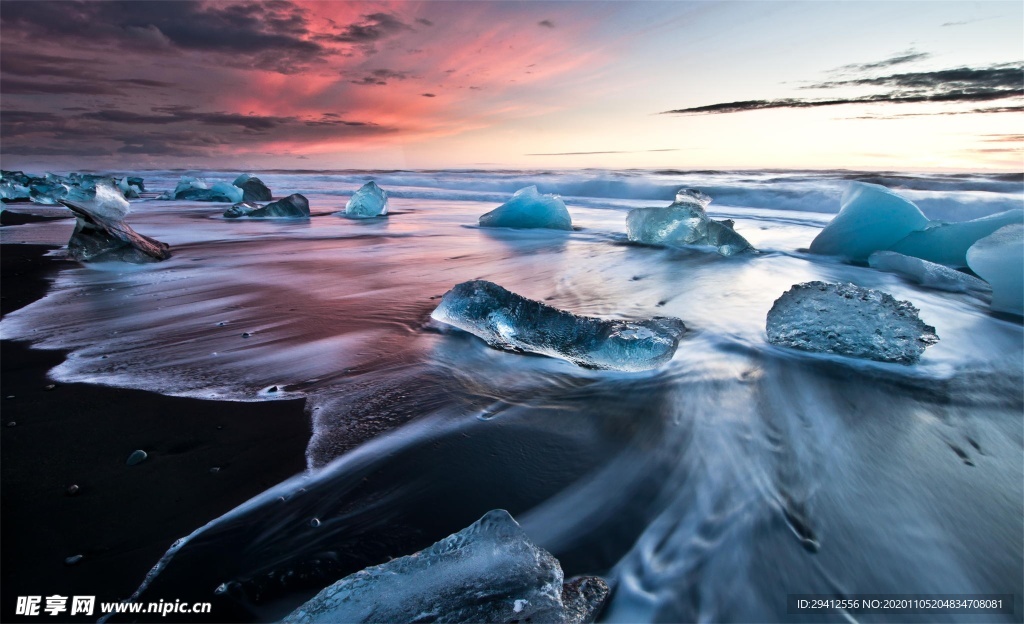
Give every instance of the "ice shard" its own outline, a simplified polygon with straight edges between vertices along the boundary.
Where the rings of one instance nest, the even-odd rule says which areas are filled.
[[[495,348],[515,352],[529,352],[567,360],[583,367],[634,372],[653,369],[671,360],[686,329],[684,323],[677,318],[659,317],[638,321],[616,320],[579,316],[515,294],[494,283],[482,280],[460,283],[446,293],[432,314],[432,318],[476,335]]]
[[[262,207],[257,204],[244,202],[235,204],[224,213],[223,217],[230,218],[248,217],[253,218],[310,218],[310,213],[308,201],[302,194],[294,194],[277,201],[269,203]]]
[[[898,301],[889,294],[848,283],[842,284],[814,281],[795,285],[775,302],[767,316],[767,335],[769,343],[805,351],[835,354],[884,362],[911,364],[918,361],[926,348],[939,340],[934,328],[924,323],[919,317],[917,308],[907,301]]]
[[[371,180],[356,191],[346,204],[344,216],[351,218],[369,218],[387,215],[388,211],[388,198],[387,193]]]
[[[958,222],[932,222],[923,230],[911,233],[893,245],[890,249],[900,253],[956,268],[966,268],[968,265],[966,257],[967,250],[976,242],[1004,226],[1016,223],[1024,223],[1024,210],[1016,209],[968,221]]]
[[[368,568],[337,581],[284,618],[284,622],[295,624],[382,622],[556,622],[566,624],[582,624],[593,620],[607,596],[607,585],[599,578],[576,579],[563,585],[563,574],[559,562],[547,552],[533,544],[512,517],[505,510],[493,510],[468,527],[419,552]],[[563,595],[571,600],[568,610],[563,601]]]
[[[969,248],[966,255],[970,268],[992,286],[993,294],[991,305],[992,310],[1024,316],[1024,224],[1011,224],[1003,227],[992,234],[980,240]]]
[[[810,246],[811,253],[839,256],[855,261],[864,262],[872,252],[889,249],[912,232],[924,229],[930,222],[917,206],[886,188],[878,185],[858,182],[853,182],[843,195],[840,212],[813,240]]]
[[[686,245],[713,245],[721,255],[731,256],[754,248],[734,230],[734,224],[731,220],[715,221],[706,216],[705,208],[711,201],[710,197],[696,189],[681,189],[676,196],[676,201],[668,207],[639,208],[631,210],[626,216],[627,236],[630,241],[651,245],[681,246]]]
[[[128,176],[127,181],[128,185],[134,186],[140,190],[138,191],[144,192],[146,191],[144,183],[144,178],[135,176]]]
[[[535,228],[568,230],[572,229],[571,217],[564,203],[559,196],[551,194],[540,194],[535,185],[518,190],[505,204],[479,217],[480,227],[503,227],[521,229]]]
[[[169,245],[137,233],[123,221],[131,207],[113,180],[98,181],[92,189],[72,188],[60,202],[76,215],[76,225],[68,245],[68,257],[85,262],[122,261],[132,263],[142,263],[159,261],[170,257]]]
[[[242,189],[243,195],[240,201],[245,202],[271,201],[272,197],[272,192],[259,178],[252,174],[243,174],[234,179],[233,186]]]
[[[912,282],[928,288],[952,292],[986,292],[992,290],[986,282],[961,271],[936,263],[891,251],[880,251],[870,254],[867,264],[876,269],[897,274]]]

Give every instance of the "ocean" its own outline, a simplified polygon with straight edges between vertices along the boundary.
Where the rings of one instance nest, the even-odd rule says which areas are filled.
[[[1015,613],[1024,613],[1020,589],[1024,574],[1024,330],[1019,319],[991,313],[984,295],[928,290],[891,274],[806,252],[811,241],[839,210],[841,194],[852,179],[881,184],[916,203],[929,218],[959,222],[1023,206],[1023,176],[781,171],[438,171],[255,171],[277,196],[303,193],[314,215],[308,220],[228,220],[224,204],[134,199],[128,222],[139,232],[172,245],[172,259],[152,265],[99,264],[61,270],[46,297],[4,318],[2,336],[70,353],[50,374],[58,382],[84,382],[216,400],[263,401],[303,397],[314,429],[305,455],[309,469],[180,539],[140,587],[139,600],[217,600],[240,619],[279,619],[336,578],[427,546],[496,508],[509,510],[533,540],[559,558],[567,575],[601,574],[614,589],[603,622],[843,620],[844,614],[787,615],[790,594],[1015,594]],[[440,297],[454,285],[470,279],[487,279],[517,293],[578,314],[614,318],[679,317],[689,328],[670,364],[644,374],[586,370],[560,360],[496,351],[471,335],[445,330],[429,318]],[[809,281],[850,282],[911,301],[941,338],[914,366],[787,351],[766,342],[765,318],[774,301],[794,284]],[[679,188],[696,188],[712,197],[709,216],[728,220],[759,252],[726,258],[702,249],[641,247],[626,239],[625,214],[634,207],[669,205]],[[563,197],[576,227],[572,232],[479,228],[477,218],[529,184]],[[371,178],[390,194],[389,216],[360,222],[339,217],[349,195]],[[71,222],[47,222],[0,229],[1,242],[67,243]],[[239,171],[141,171],[148,191],[171,190],[183,174],[230,182]],[[964,620],[962,615],[901,616],[902,621]]]

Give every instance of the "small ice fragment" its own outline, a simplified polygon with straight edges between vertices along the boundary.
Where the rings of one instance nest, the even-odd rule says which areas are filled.
[[[65,559],[65,564],[70,566],[79,563],[84,557],[80,553],[76,555],[70,556]]]
[[[247,202],[270,201],[272,198],[272,192],[260,179],[252,174],[242,174],[235,179],[233,183],[234,186],[242,189],[243,195],[240,201]]]
[[[514,193],[511,199],[497,208],[481,216],[478,223],[482,227],[503,227],[520,229],[537,228],[572,230],[571,217],[564,203],[558,195],[550,194],[540,194],[535,186],[529,186]]]
[[[515,352],[531,352],[567,360],[583,367],[627,371],[643,371],[658,367],[671,359],[686,328],[681,320],[669,317],[656,317],[642,321],[611,320],[576,315],[521,296],[488,281],[475,280],[459,284],[446,293],[432,314],[432,318],[476,335],[495,348]]]
[[[840,213],[815,237],[810,246],[811,253],[844,257],[850,260],[864,262],[873,251],[889,249],[912,232],[923,229],[930,223],[917,206],[888,189],[878,185],[853,181],[843,196]]]
[[[66,490],[67,495],[72,496],[77,495],[80,491],[80,487],[76,484],[71,484]]]
[[[830,353],[885,362],[908,364],[917,362],[926,348],[939,340],[934,328],[921,321],[917,308],[907,301],[898,301],[886,293],[849,284],[839,284],[814,281],[795,285],[775,302],[767,316],[767,340],[773,344],[811,352]]]
[[[312,518],[309,523],[311,527],[315,528],[321,526],[321,521],[317,518]]]
[[[127,465],[132,466],[136,465],[146,460],[148,456],[146,452],[142,450],[136,450],[131,453],[126,462]]]
[[[356,191],[346,204],[344,216],[352,218],[371,218],[386,215],[388,211],[388,198],[387,193],[371,180]]]
[[[990,306],[992,310],[1011,313],[1024,316],[1024,224],[1011,224],[1003,227],[992,234],[981,239],[969,248],[966,255],[970,268],[992,286],[993,296]]]
[[[284,622],[307,624],[317,623],[396,622],[428,621],[445,622],[493,622],[526,621],[536,616],[552,616],[534,621],[561,621],[563,574],[557,559],[532,543],[512,517],[505,510],[493,510],[468,527],[415,554],[395,559],[381,565],[368,568],[337,581],[284,618]],[[511,596],[522,597],[513,602]]]
[[[136,187],[140,192],[145,192],[144,178],[135,176],[130,176],[126,178],[128,185]]]
[[[898,274],[912,282],[919,284],[927,288],[952,292],[985,292],[991,290],[987,283],[966,273],[936,263],[890,251],[878,251],[871,254],[868,259],[868,264],[875,269]]]
[[[1024,209],[1015,209],[968,221],[947,223],[938,221],[929,223],[924,230],[913,232],[893,245],[890,249],[900,253],[956,268],[966,268],[968,264],[966,257],[967,250],[976,242],[1004,226],[1016,223],[1024,223]]]
[[[230,218],[248,217],[253,218],[310,218],[310,213],[308,201],[302,194],[293,194],[275,202],[268,203],[261,208],[256,204],[245,202],[235,204],[224,213],[223,217]]]

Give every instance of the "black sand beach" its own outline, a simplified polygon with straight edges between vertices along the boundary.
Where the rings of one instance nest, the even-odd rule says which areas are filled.
[[[32,350],[26,344],[4,340],[0,351],[0,415],[3,425],[0,437],[0,504],[2,508],[2,621],[38,621],[40,617],[15,616],[17,596],[49,596],[95,596],[97,604],[127,598],[141,582],[146,573],[174,541],[271,486],[303,470],[309,423],[301,400],[254,403],[220,402],[162,396],[154,393],[82,384],[52,384],[46,372],[64,360],[63,352]],[[45,295],[50,277],[67,261],[43,255],[52,248],[40,245],[0,244],[2,311],[5,315]],[[142,464],[128,466],[125,459],[138,448],[150,455]],[[69,618],[65,612],[53,621],[95,621],[97,616]],[[67,565],[66,558],[82,554],[77,564]],[[67,493],[71,485],[78,485],[77,495]]]

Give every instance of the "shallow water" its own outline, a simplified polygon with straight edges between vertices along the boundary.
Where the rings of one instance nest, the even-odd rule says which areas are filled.
[[[225,204],[136,200],[129,221],[138,231],[173,245],[171,260],[146,267],[94,266],[62,271],[47,297],[5,318],[1,335],[71,352],[51,374],[59,381],[81,381],[246,402],[304,395],[315,429],[306,455],[311,469],[200,529],[164,559],[142,596],[209,599],[220,585],[218,617],[236,607],[240,617],[277,618],[337,577],[422,547],[471,523],[490,508],[508,508],[532,538],[561,560],[567,574],[604,574],[615,589],[607,621],[784,621],[787,593],[1018,593],[1024,576],[1024,423],[1024,335],[1020,322],[991,315],[983,297],[924,290],[893,275],[801,252],[834,213],[849,174],[585,172],[327,172],[260,175],[278,195],[305,193],[315,217],[307,221],[249,221],[220,219]],[[494,351],[468,335],[443,331],[428,320],[437,298],[456,283],[485,278],[521,294],[579,314],[626,318],[677,316],[690,328],[671,363],[647,374],[588,371],[559,360]],[[942,339],[913,367],[793,353],[765,343],[765,314],[790,285],[814,279],[855,282],[913,302]],[[623,222],[630,207],[667,204],[679,186],[695,186],[712,195],[711,216],[730,219],[761,253],[727,259],[700,249],[661,249],[627,244]],[[886,176],[877,181],[897,185],[932,218],[972,218],[1022,205],[1019,177]],[[564,194],[576,227],[573,232],[486,230],[475,219],[527,183]],[[357,222],[337,217],[347,195],[372,176],[392,195],[390,217]],[[67,222],[3,228],[5,240],[67,238]],[[177,171],[146,174],[147,188],[173,188]],[[231,174],[206,173],[211,182]]]

